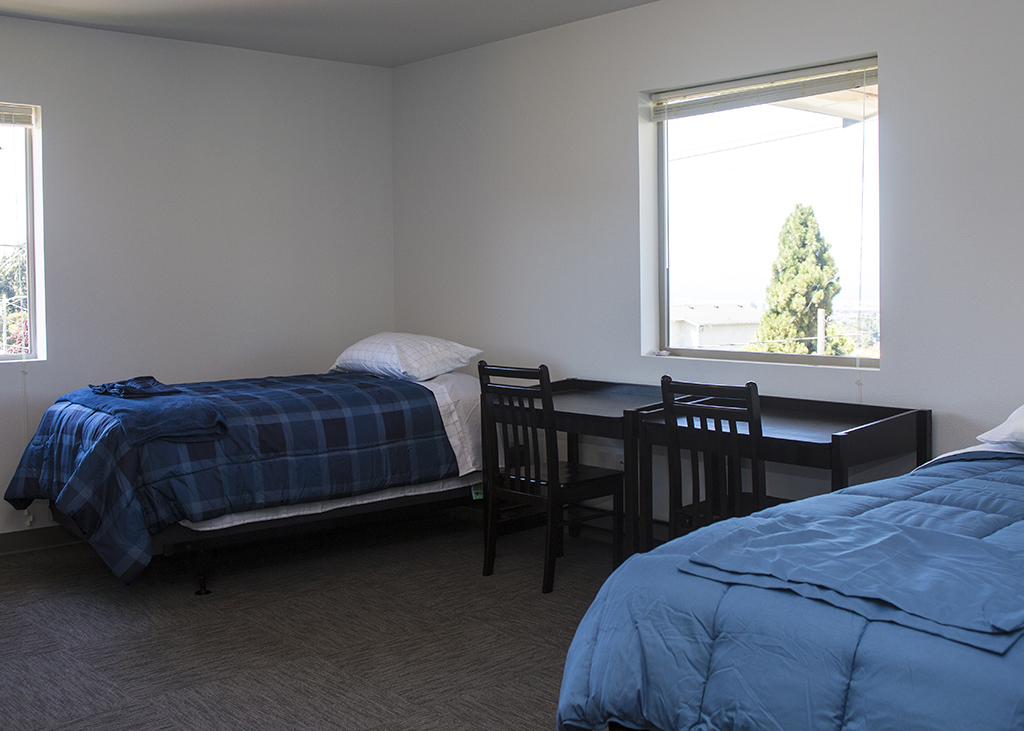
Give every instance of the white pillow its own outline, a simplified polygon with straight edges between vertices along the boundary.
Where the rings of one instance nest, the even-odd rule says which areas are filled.
[[[380,333],[353,344],[340,355],[331,370],[359,371],[417,381],[423,381],[468,365],[471,358],[481,354],[481,350],[438,338],[404,333]]]
[[[1024,446],[1024,405],[1017,409],[1000,425],[978,436],[979,441],[990,444],[1008,444]]]

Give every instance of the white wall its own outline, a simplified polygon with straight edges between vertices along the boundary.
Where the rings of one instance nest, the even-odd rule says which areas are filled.
[[[394,328],[449,337],[481,348],[492,362],[548,363],[557,375],[654,382],[661,376],[729,382],[758,381],[764,393],[933,408],[936,452],[964,446],[1024,401],[1024,386],[1015,372],[1024,355],[1013,317],[1022,309],[1024,256],[1016,207],[1024,192],[1024,147],[1019,141],[1024,100],[1010,92],[1023,74],[1024,7],[1015,0],[864,2],[852,5],[818,0],[667,0],[388,71],[0,18],[0,101],[43,104],[49,361],[0,365],[0,483],[5,484],[43,411],[58,395],[87,383],[148,373],[169,382],[316,371],[328,367],[342,346],[377,330]],[[639,151],[651,131],[638,123],[638,93],[871,53],[879,55],[882,102],[882,368],[876,372],[645,358],[654,325],[641,311],[654,303],[649,249],[651,161]],[[23,517],[0,502],[0,531],[22,528]]]
[[[344,346],[370,333],[393,328],[393,286],[391,74],[388,70],[0,18],[0,101],[42,105],[48,361],[28,364],[0,363],[0,481],[4,489],[44,409],[63,393],[84,385],[143,374],[174,382],[325,371]],[[24,528],[27,518],[0,501],[0,532]],[[45,522],[45,511],[38,502],[36,525]]]
[[[665,372],[682,379],[733,382],[757,380],[763,393],[934,409],[936,453],[965,446],[1023,402],[1024,339],[1016,334],[1015,317],[1024,310],[1024,252],[1018,207],[1024,196],[1023,100],[1011,91],[1024,78],[1024,5],[1014,0],[977,3],[869,0],[855,4],[811,0],[667,0],[399,68],[395,73],[396,326],[402,330],[431,330],[482,348],[488,361],[550,365],[555,374],[654,383]],[[638,124],[638,92],[720,80],[872,53],[878,53],[881,101],[881,367],[877,372],[643,357],[654,345],[654,320],[643,313],[654,304],[655,264],[649,249],[650,205],[653,160],[639,152],[651,139],[650,125]]]

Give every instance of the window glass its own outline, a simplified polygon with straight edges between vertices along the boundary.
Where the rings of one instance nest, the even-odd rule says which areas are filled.
[[[34,108],[0,104],[0,359],[38,358],[41,327],[37,321],[36,288],[35,277],[40,263],[36,261],[35,216],[37,188],[34,184],[33,160],[37,115]],[[6,113],[10,109],[25,109],[28,117]]]
[[[663,121],[663,203],[665,207],[664,255],[666,270],[662,329],[665,349],[680,354],[729,353],[762,360],[758,353],[784,354],[764,359],[875,365],[880,357],[878,195],[878,82],[761,103],[755,95],[723,109],[688,113]],[[750,79],[737,86],[750,89]]]

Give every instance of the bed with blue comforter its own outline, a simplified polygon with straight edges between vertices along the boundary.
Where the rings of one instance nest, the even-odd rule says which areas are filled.
[[[928,729],[1024,730],[1024,505],[1024,455],[997,451],[972,451],[943,457],[904,476],[853,487],[712,525],[627,560],[605,583],[579,627],[566,659],[557,718],[559,730],[604,729],[611,723],[633,729],[750,729],[870,731]]]
[[[49,499],[61,515],[71,519],[114,573],[126,583],[137,577],[153,557],[151,535],[178,521],[202,521],[229,514],[365,494],[395,486],[418,485],[461,474],[434,392],[416,382],[361,373],[334,373],[197,383],[166,386],[145,377],[68,393],[47,410],[4,496],[18,510],[26,507],[35,499]]]

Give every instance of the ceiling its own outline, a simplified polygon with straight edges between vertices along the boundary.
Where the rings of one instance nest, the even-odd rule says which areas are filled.
[[[392,67],[643,4],[654,0],[0,0],[0,15],[65,23],[79,26],[316,58],[387,67]]]

